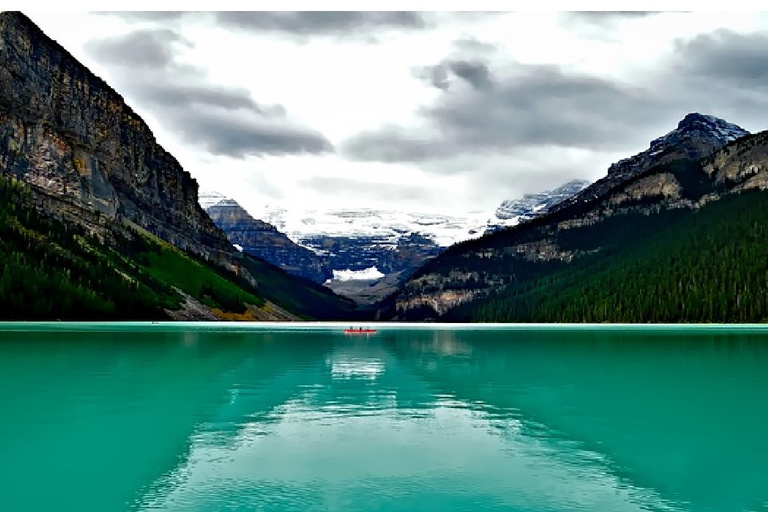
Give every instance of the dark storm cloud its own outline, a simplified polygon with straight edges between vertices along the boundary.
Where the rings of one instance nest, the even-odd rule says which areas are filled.
[[[458,89],[446,92],[432,105],[423,108],[420,113],[426,124],[424,128],[384,127],[377,131],[360,134],[345,143],[344,150],[350,157],[362,160],[399,161],[422,161],[453,157],[461,154],[495,152],[518,148],[555,146],[597,150],[607,150],[620,147],[654,120],[667,104],[644,93],[607,80],[586,76],[568,74],[553,66],[532,66],[516,65],[514,74],[495,79],[492,87]]]
[[[719,30],[712,33],[699,35],[690,40],[677,42],[675,46],[678,70],[692,77],[727,82],[735,86],[764,88],[768,83],[768,54],[765,50],[768,46],[768,33],[764,32],[741,34],[726,30]]]
[[[212,154],[241,158],[249,155],[319,153],[334,151],[330,142],[318,132],[290,121],[283,105],[267,105],[256,102],[247,90],[216,85],[205,80],[202,70],[178,64],[175,60],[176,45],[185,42],[176,32],[165,29],[135,31],[127,34],[90,42],[85,49],[93,58],[116,71],[113,81],[143,108],[151,112],[156,119],[183,139],[204,149]],[[138,72],[143,68],[152,70],[150,74]]]
[[[174,45],[180,43],[186,43],[181,36],[172,30],[163,29],[131,31],[131,33],[90,42],[86,44],[85,49],[87,53],[97,60],[105,64],[135,68],[164,68],[172,64],[174,57]]]
[[[424,29],[429,25],[420,13],[414,12],[328,11],[268,12],[216,12],[216,19],[220,24],[256,32],[277,32],[303,36],[316,35],[350,35],[356,31],[383,28],[412,29]]]

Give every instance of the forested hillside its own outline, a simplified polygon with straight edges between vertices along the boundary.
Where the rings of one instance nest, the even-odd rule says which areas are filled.
[[[571,248],[587,247],[591,241],[603,243],[603,250],[568,264],[538,265],[534,272],[494,292],[486,299],[463,304],[449,314],[445,320],[505,322],[763,322],[768,320],[768,241],[765,220],[768,216],[768,191],[750,191],[707,204],[698,211],[666,210],[652,216],[635,213],[615,217],[602,225],[572,230],[560,241]]]
[[[40,214],[34,207],[29,187],[19,181],[0,178],[0,320],[126,320],[168,319],[172,312],[185,308],[184,293],[212,312],[211,319],[266,319],[317,318],[346,319],[355,314],[354,304],[311,282],[292,276],[269,264],[244,256],[241,263],[259,280],[258,288],[229,271],[175,247],[137,228],[109,231],[110,240],[100,240],[87,234],[83,229]],[[297,316],[271,314],[283,308]]]

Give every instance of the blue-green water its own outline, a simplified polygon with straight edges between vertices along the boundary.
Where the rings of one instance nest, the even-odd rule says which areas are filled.
[[[698,327],[409,327],[383,326],[375,336],[346,337],[339,326],[272,326],[268,329],[233,325],[188,325],[0,324],[0,511],[343,511],[743,511],[768,511],[768,331],[762,328]]]

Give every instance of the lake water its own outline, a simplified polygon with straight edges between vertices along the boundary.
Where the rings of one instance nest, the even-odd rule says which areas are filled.
[[[0,324],[0,510],[5,511],[370,511],[768,511],[768,329],[756,327],[703,327],[384,326],[373,336],[345,336],[340,325],[247,326],[232,324]]]

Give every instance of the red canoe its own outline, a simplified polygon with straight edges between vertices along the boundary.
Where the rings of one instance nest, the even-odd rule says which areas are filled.
[[[376,333],[377,331],[376,329],[372,329],[368,328],[364,329],[360,328],[358,329],[345,329],[344,333],[349,334],[367,334]]]

